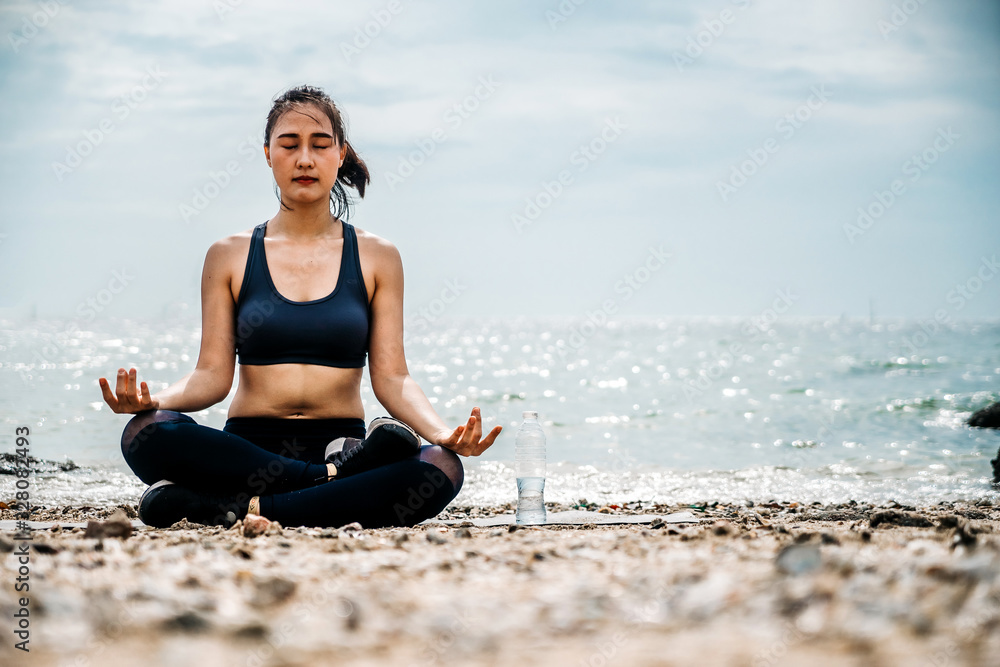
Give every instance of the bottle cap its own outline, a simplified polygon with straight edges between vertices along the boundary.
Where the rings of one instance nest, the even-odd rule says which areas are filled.
[[[522,419],[538,419],[538,411],[522,411]]]

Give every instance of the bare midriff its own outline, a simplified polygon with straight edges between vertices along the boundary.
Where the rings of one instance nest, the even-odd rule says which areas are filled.
[[[239,383],[227,417],[269,417],[294,419],[361,418],[365,416],[360,391],[363,368],[342,368],[308,364],[287,363],[270,365],[239,365]]]

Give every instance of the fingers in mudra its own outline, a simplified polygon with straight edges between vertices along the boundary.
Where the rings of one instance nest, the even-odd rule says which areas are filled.
[[[99,382],[105,402],[117,413],[132,413],[154,408],[147,382],[140,382],[141,394],[137,385],[137,371],[133,368],[127,373],[124,368],[120,368],[118,374],[114,393],[112,393],[110,385],[105,378],[100,378]]]

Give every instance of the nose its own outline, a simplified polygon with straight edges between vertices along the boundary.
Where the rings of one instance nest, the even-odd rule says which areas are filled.
[[[308,146],[303,146],[299,152],[297,158],[297,165],[301,167],[309,167],[315,164],[314,156],[311,150]]]

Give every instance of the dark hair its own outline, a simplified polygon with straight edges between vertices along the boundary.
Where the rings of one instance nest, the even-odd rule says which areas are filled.
[[[345,159],[338,171],[337,179],[330,193],[331,210],[336,217],[346,220],[349,216],[353,202],[344,189],[344,185],[354,188],[363,199],[370,176],[367,166],[347,140],[345,127],[340,111],[330,97],[321,89],[307,85],[301,85],[289,89],[274,99],[271,109],[268,114],[264,134],[264,145],[269,146],[271,133],[279,118],[288,111],[308,105],[314,105],[324,112],[331,121],[333,133],[339,146],[346,146]],[[281,199],[280,192],[276,184],[275,193],[282,207],[291,210]]]

